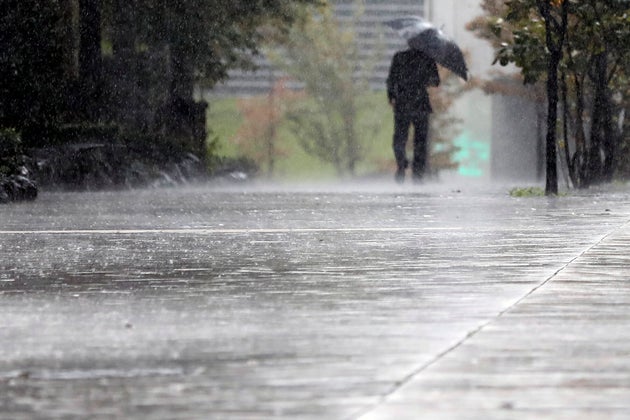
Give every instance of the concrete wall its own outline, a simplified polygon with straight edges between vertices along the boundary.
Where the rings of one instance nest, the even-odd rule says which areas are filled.
[[[467,93],[455,103],[452,109],[453,115],[461,120],[460,134],[454,142],[461,150],[456,159],[460,165],[458,174],[464,177],[491,179],[491,171],[490,158],[492,139],[492,99],[479,90],[474,90]],[[428,17],[436,26],[441,27],[445,34],[453,39],[465,53],[469,71],[471,77],[487,78],[492,66],[493,52],[488,43],[478,39],[466,29],[466,25],[477,16],[482,14],[478,0],[432,0],[429,6]]]
[[[468,54],[467,61],[472,76],[477,77],[486,77],[490,71],[493,58],[493,52],[488,43],[477,38],[470,32],[466,28],[467,23],[483,13],[479,5],[479,0],[433,0],[430,2],[428,14],[430,20],[438,27],[443,27],[443,31],[457,42],[460,47]]]
[[[493,95],[492,108],[493,121],[492,128],[491,171],[493,179],[513,181],[513,180],[536,181],[542,175],[543,139],[543,115],[540,111],[540,105],[526,99],[513,96]]]
[[[456,143],[463,148],[460,175],[502,180],[534,180],[541,175],[541,160],[538,135],[539,130],[537,105],[525,99],[498,95],[487,95],[478,90],[466,94],[455,105],[453,111],[463,122],[461,126],[462,132]],[[482,14],[479,0],[433,0],[429,3],[428,18],[438,26],[443,26],[443,31],[455,40],[466,53],[471,76],[487,80],[493,79],[503,72],[513,73],[517,70],[513,67],[504,68],[492,65],[495,53],[488,42],[479,39],[466,29],[467,22]]]

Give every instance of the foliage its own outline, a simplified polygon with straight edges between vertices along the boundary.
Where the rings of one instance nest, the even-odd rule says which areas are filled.
[[[301,141],[301,145],[307,153],[334,165],[339,175],[354,174],[357,166],[365,157],[367,145],[370,135],[359,135],[376,130],[376,125],[361,127],[358,116],[365,105],[360,102],[361,94],[369,89],[367,78],[371,74],[372,66],[361,60],[357,39],[357,33],[354,26],[362,11],[359,6],[353,21],[341,23],[334,15],[331,6],[308,9],[303,17],[290,33],[285,48],[270,55],[290,75],[304,84],[304,89],[310,100],[304,101],[289,112],[286,117],[292,122],[292,128]]]
[[[375,50],[366,58],[369,52],[360,50],[356,25],[363,13],[362,2],[356,1],[352,20],[338,21],[330,6],[311,10],[290,33],[288,41],[282,50],[273,52],[271,58],[293,77],[303,83],[305,91],[310,99],[297,104],[287,116],[292,128],[306,153],[334,166],[338,175],[355,174],[358,166],[369,156],[371,143],[375,140],[380,127],[380,115],[365,119],[360,116],[373,111],[374,105],[365,101],[363,93],[370,90],[368,80],[382,51],[377,40]],[[459,121],[446,113],[454,101],[466,90],[450,72],[442,71],[442,87],[430,91],[431,101],[436,112],[431,120],[431,147],[430,167],[433,172],[456,167],[453,157],[457,150],[453,143]]]
[[[201,176],[206,172],[202,161],[186,151],[184,147],[158,135],[147,133],[136,133],[102,130],[98,127],[70,127],[68,133],[75,132],[82,136],[91,134],[112,136],[103,142],[88,142],[64,144],[33,150],[32,159],[37,163],[33,169],[33,175],[43,187],[77,190],[112,189],[158,185],[171,186],[186,183]]]
[[[275,83],[270,92],[266,95],[244,98],[238,100],[238,108],[243,117],[244,121],[235,137],[235,141],[246,154],[252,157],[262,166],[266,167],[267,177],[273,176],[276,159],[286,154],[278,145],[278,133],[287,113],[295,106],[298,100],[304,97],[303,92],[291,90],[287,85],[287,78],[282,78]]]
[[[260,168],[256,161],[244,155],[241,155],[236,157],[222,156],[217,156],[214,160],[211,170],[211,174],[215,177],[225,178],[231,181],[244,181],[253,178],[258,175]]]
[[[586,187],[596,182],[610,180],[619,159],[621,133],[614,130],[615,114],[611,96],[616,92],[623,96],[628,90],[627,62],[630,49],[630,3],[622,0],[601,1],[593,0],[514,0],[507,2],[495,0],[484,0],[482,6],[486,14],[469,25],[479,36],[492,42],[497,52],[496,61],[503,65],[513,63],[520,68],[525,83],[535,83],[544,79],[547,83],[548,115],[547,151],[548,155],[548,187],[557,189],[557,185],[550,185],[549,173],[556,170],[556,132],[561,128],[562,139],[558,144],[564,153],[565,163],[574,186]],[[562,104],[562,124],[558,125],[557,104]],[[590,134],[585,133],[590,126]]]
[[[216,127],[223,137],[233,139],[227,146],[240,149],[231,153],[243,153],[253,158],[267,169],[278,167],[280,172],[307,176],[318,170],[320,176],[328,176],[329,164],[338,175],[356,174],[368,171],[390,171],[392,165],[391,145],[392,123],[391,112],[380,92],[373,92],[366,83],[380,50],[366,60],[358,56],[365,53],[358,50],[354,22],[361,17],[362,9],[358,1],[354,21],[338,21],[329,8],[308,10],[290,34],[288,45],[283,47],[274,44],[268,53],[272,60],[297,80],[282,80],[283,84],[292,84],[293,90],[281,88],[274,98],[267,96],[240,99],[236,108],[231,112],[221,109],[223,103],[215,103],[210,112],[211,126]],[[431,101],[436,112],[431,120],[432,144],[431,167],[435,172],[456,167],[453,156],[457,150],[453,143],[459,121],[446,113],[454,101],[463,91],[463,86],[449,72],[443,71],[441,89],[431,89]],[[237,131],[224,129],[227,120],[233,119],[234,110],[243,116],[243,124]],[[280,112],[274,112],[270,102],[280,107]],[[321,161],[318,167],[309,156]],[[296,138],[301,150],[294,149]],[[290,159],[275,159],[279,157],[290,156]]]
[[[625,81],[622,86],[625,86],[620,95],[614,97],[614,99],[619,98],[619,100],[614,102],[616,107],[620,110],[616,120],[617,126],[620,133],[620,138],[619,147],[617,151],[617,176],[624,180],[630,180],[630,118],[628,118],[627,110],[630,109],[630,75],[624,75]],[[626,69],[630,68],[630,57],[623,66]]]
[[[383,97],[383,91],[367,91],[360,94],[358,101],[365,105],[358,114],[359,128],[378,124],[378,130],[366,151],[365,159],[361,161],[356,170],[357,176],[371,176],[376,174],[389,173],[394,169],[391,150],[391,141],[393,129],[393,120],[389,104]],[[277,134],[277,148],[282,152],[280,157],[276,160],[274,168],[274,178],[288,180],[336,179],[338,175],[332,164],[322,162],[316,157],[306,154],[290,125],[291,123],[285,119],[279,126]],[[211,100],[212,104],[208,113],[208,125],[220,140],[216,145],[216,152],[218,156],[233,158],[238,158],[248,154],[248,148],[237,143],[236,136],[245,121],[238,108],[238,99],[230,97],[216,97]],[[262,167],[261,174],[266,173],[266,168]],[[298,101],[310,101],[307,97]]]
[[[134,91],[140,96],[155,87],[156,78],[151,77],[150,72],[169,76],[165,84],[160,78],[160,87],[186,101],[192,101],[194,83],[202,82],[209,86],[226,77],[228,69],[239,66],[251,66],[251,53],[256,53],[265,34],[264,27],[273,27],[275,37],[282,38],[304,4],[314,4],[319,0],[268,0],[262,1],[234,0],[97,0],[61,0],[57,1],[3,0],[0,7],[0,126],[13,126],[21,129],[27,126],[48,127],[58,124],[105,121],[118,123],[106,114],[108,105],[125,108],[115,116],[123,119],[145,111],[138,109],[147,106],[146,101],[134,101],[134,93],[111,91],[116,90]],[[129,118],[140,131],[150,128],[154,118],[149,116],[142,119]],[[106,78],[113,78],[113,82],[106,86]],[[158,57],[164,65],[155,65]]]
[[[114,115],[110,120],[119,121],[139,127],[146,127],[167,137],[189,144],[193,153],[209,152],[204,131],[205,107],[195,101],[195,85],[210,88],[218,81],[226,78],[230,69],[237,67],[252,68],[252,57],[257,53],[261,42],[272,32],[277,39],[281,39],[295,20],[304,4],[313,4],[318,0],[267,0],[263,1],[229,0],[137,0],[130,2],[119,0],[104,0],[104,39],[111,47],[114,80],[109,83],[115,95],[109,110]],[[137,112],[139,118],[129,118],[126,108],[130,102],[141,108],[149,108],[148,112]],[[152,67],[153,74],[148,76],[138,69]],[[117,92],[119,86],[125,86],[130,92]]]
[[[9,175],[17,173],[18,167],[23,164],[22,159],[22,148],[20,135],[15,129],[0,129],[0,176],[5,175]]]
[[[63,45],[63,27],[59,25],[62,14],[62,10],[58,2],[31,0],[3,0],[0,5],[0,127],[22,127],[32,125],[51,125],[58,119],[60,106],[63,102],[64,76]]]
[[[37,186],[30,178],[29,172],[26,166],[26,161],[23,151],[20,135],[15,129],[0,129],[0,204],[13,201],[26,200],[32,200],[36,198],[38,193]]]
[[[128,3],[116,0],[105,0],[106,32],[108,38],[114,39],[120,22],[125,20],[121,13],[133,13],[134,17],[134,45],[141,49],[163,50],[166,46],[175,60],[182,60],[178,64],[192,73],[188,76],[201,81],[208,87],[227,77],[227,71],[234,67],[251,67],[251,53],[257,53],[266,32],[260,29],[266,26],[273,27],[277,35],[285,34],[298,15],[301,7],[306,4],[315,4],[319,0],[269,0],[261,1],[237,0],[134,0],[131,12]]]
[[[26,133],[31,138],[25,138],[24,141],[29,147],[51,147],[72,143],[112,143],[118,136],[118,127],[114,125],[108,125],[97,123],[88,123],[60,124],[47,128],[44,133]]]
[[[509,195],[512,197],[540,197],[545,196],[545,190],[541,188],[537,187],[526,187],[522,188],[516,187],[509,191]]]
[[[515,187],[510,190],[509,193],[510,196],[516,198],[524,198],[542,197],[550,195],[542,188],[538,187]],[[553,196],[558,197],[567,197],[569,194],[566,192],[562,192],[557,194],[553,194]]]
[[[454,156],[459,150],[454,144],[454,140],[459,133],[458,130],[461,120],[447,113],[455,101],[473,85],[462,85],[458,76],[451,72],[440,67],[439,69],[441,83],[439,88],[430,88],[429,93],[432,106],[434,112],[431,117],[430,122],[430,141],[431,147],[429,159],[429,165],[430,171],[434,174],[442,170],[450,170],[457,169],[458,163],[454,161]]]

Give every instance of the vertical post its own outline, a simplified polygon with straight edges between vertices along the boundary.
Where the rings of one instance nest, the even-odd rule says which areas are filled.
[[[79,61],[78,52],[80,43],[79,40],[77,22],[78,22],[79,8],[77,0],[62,0],[61,5],[63,25],[63,43],[64,77],[68,80],[77,80],[79,76]]]
[[[79,0],[80,12],[80,20],[79,24],[80,38],[79,59],[80,71],[80,75],[83,80],[89,80],[96,76],[100,75],[101,67],[101,0]]]
[[[550,0],[539,0],[538,4],[540,13],[545,22],[546,38],[546,45],[549,52],[547,72],[547,91],[548,103],[546,149],[546,195],[557,195],[558,191],[557,146],[556,142],[557,138],[557,129],[556,125],[557,121],[559,97],[558,77],[559,67],[563,54],[564,45],[568,23],[568,11],[565,0],[561,0],[560,6],[561,22],[558,22],[551,12],[552,5]]]
[[[100,88],[102,73],[101,42],[101,0],[79,0],[79,35],[80,39],[79,54],[79,72],[81,88],[81,106],[87,113],[88,118],[95,119],[99,117],[101,106],[101,95]]]
[[[551,51],[549,59],[548,68],[547,90],[548,98],[547,128],[546,145],[546,195],[557,195],[558,191],[557,157],[556,138],[556,130],[558,99],[558,75],[559,57],[557,51]]]
[[[146,117],[150,107],[140,99],[148,96],[148,88],[142,89],[138,74],[138,64],[139,58],[136,52],[137,19],[136,15],[137,5],[137,0],[114,0],[113,16],[114,30],[112,36],[113,57],[112,64],[114,69],[107,77],[109,90],[108,95],[108,100],[111,105],[110,117],[123,127],[138,129],[149,125],[150,118]]]
[[[545,140],[545,113],[542,107],[537,107],[536,115],[537,113],[537,148],[536,157],[537,155],[536,164],[536,179],[540,181],[543,179],[545,166],[544,164],[545,160],[545,146],[544,148]]]
[[[433,21],[433,10],[431,2],[433,0],[422,0],[423,2],[423,16],[426,20]]]

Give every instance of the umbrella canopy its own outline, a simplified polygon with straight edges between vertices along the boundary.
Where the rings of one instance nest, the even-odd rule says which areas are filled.
[[[419,17],[411,16],[392,20],[385,22],[385,25],[397,31],[407,42],[410,47],[422,51],[431,57],[440,65],[450,70],[466,81],[468,71],[462,51],[457,44],[431,23]]]

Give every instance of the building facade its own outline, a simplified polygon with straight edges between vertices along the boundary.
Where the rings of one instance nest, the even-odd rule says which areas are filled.
[[[341,22],[354,20],[358,5],[364,9],[356,23],[357,38],[362,49],[371,49],[375,40],[382,41],[384,51],[379,61],[374,67],[374,74],[370,81],[373,89],[384,89],[387,74],[391,58],[395,51],[405,47],[405,42],[387,29],[383,23],[388,20],[407,15],[415,15],[423,17],[428,17],[431,0],[362,0],[359,5],[356,0],[333,0],[332,3],[336,16]],[[283,76],[281,71],[272,67],[264,57],[256,57],[255,62],[257,71],[249,71],[237,70],[231,71],[229,79],[223,84],[219,85],[213,90],[214,94],[243,96],[267,93],[275,81]]]

